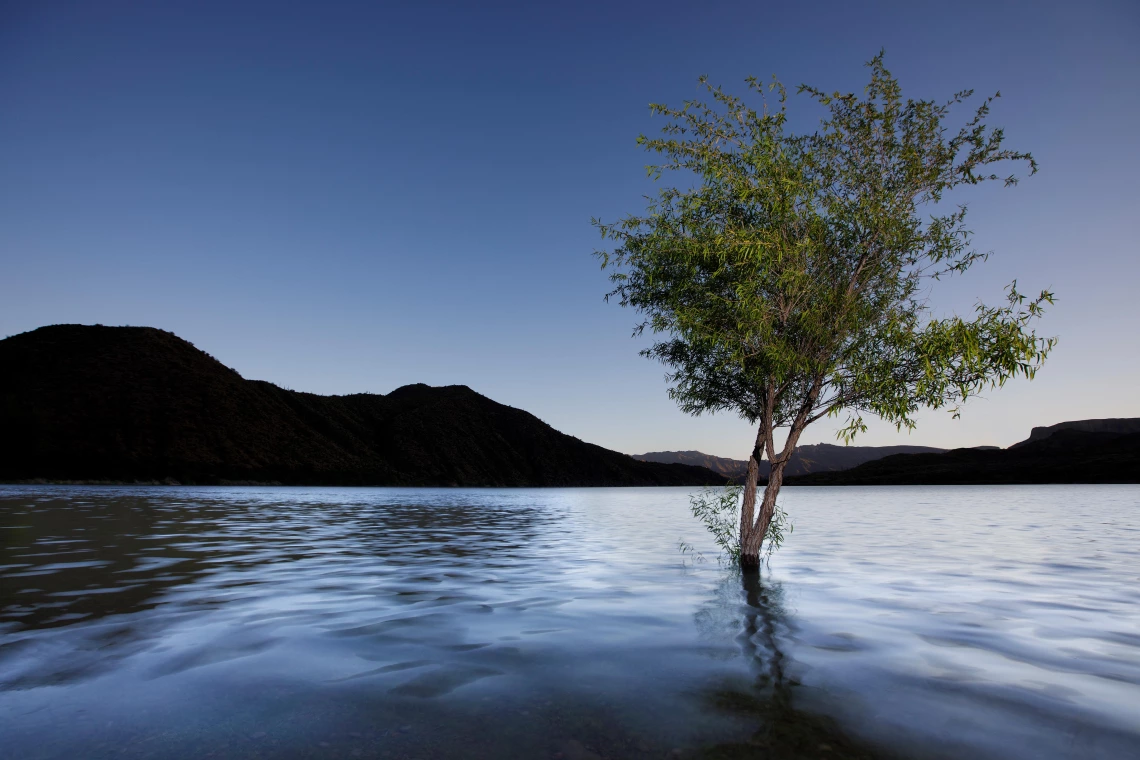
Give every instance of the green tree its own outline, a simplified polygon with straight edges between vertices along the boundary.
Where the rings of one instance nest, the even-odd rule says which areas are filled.
[[[766,88],[753,77],[746,81],[761,110],[701,79],[711,101],[686,101],[680,109],[652,103],[651,112],[669,118],[660,137],[639,136],[638,143],[660,157],[650,176],[679,173],[681,181],[650,199],[646,213],[611,223],[593,222],[616,248],[596,252],[614,285],[608,296],[641,313],[635,336],[648,328],[658,339],[641,353],[668,366],[669,395],[690,414],[730,410],[759,428],[748,464],[739,531],[741,565],[756,567],[788,461],[806,427],[825,416],[847,415],[839,435],[847,441],[865,429],[864,413],[910,429],[920,408],[957,410],[969,397],[1020,375],[1032,378],[1056,342],[1036,335],[1031,325],[1054,296],[1048,290],[1028,299],[1011,283],[1004,304],[978,305],[973,315],[937,317],[927,301],[934,280],[963,272],[988,256],[972,249],[964,205],[949,206],[943,196],[956,187],[997,180],[1013,186],[1018,178],[993,174],[993,164],[1022,161],[1033,174],[1037,167],[1031,155],[1003,148],[1003,131],[985,124],[995,95],[985,100],[961,129],[947,128],[948,115],[973,92],[961,91],[946,102],[905,99],[879,54],[867,64],[872,75],[863,95],[824,92],[806,84],[798,89],[826,109],[818,131],[796,135],[787,128],[787,90],[775,79]],[[756,513],[759,463],[767,455],[771,471]],[[776,429],[788,430],[782,447],[777,444]],[[765,89],[776,94],[776,108],[765,100]]]

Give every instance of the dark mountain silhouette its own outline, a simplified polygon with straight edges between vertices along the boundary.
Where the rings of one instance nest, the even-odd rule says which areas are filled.
[[[884,485],[1102,483],[1140,483],[1140,433],[1081,429],[1080,423],[1053,426],[1050,434],[1026,441],[1006,449],[957,449],[938,454],[901,454],[869,462],[849,470],[803,475],[788,481],[798,485]]]
[[[662,451],[660,452],[649,452],[644,454],[632,455],[634,459],[647,462],[687,464],[708,469],[730,479],[736,479],[744,476],[747,463],[743,461],[709,455],[698,451]]]
[[[274,482],[293,484],[516,486],[704,485],[724,483],[724,478],[699,467],[642,462],[561,433],[527,412],[497,403],[464,386],[407,385],[386,395],[323,396],[286,390],[267,382],[247,380],[177,336],[154,328],[56,325],[0,340],[0,480],[98,480],[125,481],[174,479],[183,483]]]
[[[1083,432],[1102,433],[1140,433],[1140,418],[1108,418],[1071,421],[1063,422],[1049,426],[1033,428],[1028,439],[1012,445],[1010,448],[1016,448],[1045,439],[1060,431],[1067,430],[1075,430]]]
[[[940,453],[946,450],[930,447],[901,445],[872,447],[844,446],[829,444],[814,444],[797,447],[790,460],[786,471],[789,476],[849,469],[869,461],[900,453]],[[633,457],[642,461],[689,464],[707,468],[734,480],[742,480],[746,473],[747,461],[722,458],[695,451],[677,451],[673,452],[651,452]],[[760,464],[760,477],[766,478],[770,468],[769,462],[765,461]]]

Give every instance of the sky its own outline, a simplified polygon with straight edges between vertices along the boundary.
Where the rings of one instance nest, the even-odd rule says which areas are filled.
[[[1039,328],[1060,343],[1035,381],[1017,380],[968,403],[957,421],[943,411],[924,412],[912,434],[873,421],[862,445],[1005,446],[1027,437],[1031,427],[1073,419],[1140,416],[1140,329],[1136,229],[1140,214],[1140,6],[1134,2],[763,2],[385,3],[119,2],[0,3],[0,337],[58,323],[156,326],[174,332],[248,377],[320,394],[385,393],[408,383],[464,384],[500,402],[527,410],[563,432],[625,453],[685,449],[745,459],[755,431],[731,414],[690,418],[667,399],[664,368],[637,355],[644,342],[630,337],[637,314],[603,302],[608,283],[592,253],[604,244],[589,221],[644,211],[649,158],[634,142],[663,124],[649,113],[649,102],[678,103],[698,95],[698,75],[740,93],[746,75],[858,92],[868,80],[862,64],[882,48],[907,97],[944,99],[959,89],[1001,93],[990,122],[1005,128],[1008,146],[1034,153],[1041,170],[1013,189],[985,188],[967,197],[976,248],[995,254],[965,277],[938,285],[931,301],[942,313],[968,313],[979,299],[994,303],[1013,278],[1026,293],[1050,287],[1059,299]],[[803,96],[791,100],[793,125],[813,130],[820,113]],[[806,431],[802,443],[834,442],[837,423],[826,419]]]

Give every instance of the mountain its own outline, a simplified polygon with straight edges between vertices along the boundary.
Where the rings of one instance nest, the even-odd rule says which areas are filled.
[[[705,468],[731,479],[743,478],[746,472],[747,462],[705,454],[698,451],[660,451],[636,455],[632,455],[635,460],[649,462],[686,464]]]
[[[1050,426],[1032,428],[1029,438],[1013,445],[1009,448],[1016,448],[1045,439],[1060,431],[1067,430],[1074,430],[1093,433],[1140,433],[1140,418],[1110,418],[1108,419],[1097,419],[1070,421],[1060,423]]]
[[[288,484],[447,486],[619,486],[720,484],[724,478],[706,469],[686,465],[642,462],[559,432],[529,413],[493,401],[464,386],[408,385],[385,395],[322,396],[283,389],[267,382],[249,380],[173,334],[153,328],[55,325],[0,340],[0,480],[175,480],[186,483],[277,482]]]
[[[939,448],[906,445],[886,446],[845,446],[830,444],[816,444],[797,447],[791,458],[785,471],[786,476],[793,476],[816,472],[825,472],[846,470],[867,462],[898,454],[931,454],[940,453],[945,450]],[[766,466],[761,473],[767,475]]]
[[[850,470],[803,475],[790,480],[789,485],[903,485],[962,484],[1140,483],[1140,432],[1087,431],[1077,424],[1053,426],[1051,434],[1026,441],[1006,449],[957,449],[939,454],[901,454],[866,463]]]
[[[815,444],[796,447],[786,469],[786,476],[802,475],[813,472],[825,472],[849,469],[869,461],[896,454],[941,453],[943,449],[928,447],[903,445],[874,447],[842,446],[830,444]],[[747,462],[708,455],[697,451],[666,451],[634,455],[635,459],[652,462],[689,464],[704,467],[734,480],[742,480],[746,474]],[[760,477],[766,478],[771,467],[765,460],[760,467]]]

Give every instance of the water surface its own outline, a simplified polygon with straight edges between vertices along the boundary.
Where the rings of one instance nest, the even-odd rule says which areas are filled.
[[[715,556],[687,508],[688,489],[473,490],[6,486],[0,497],[0,755],[23,758],[122,757],[632,758],[705,757],[1127,758],[1140,753],[1140,487],[1124,486],[876,488],[787,488],[783,500],[797,528],[760,578],[742,578],[713,562],[695,563],[676,550],[680,538]]]

